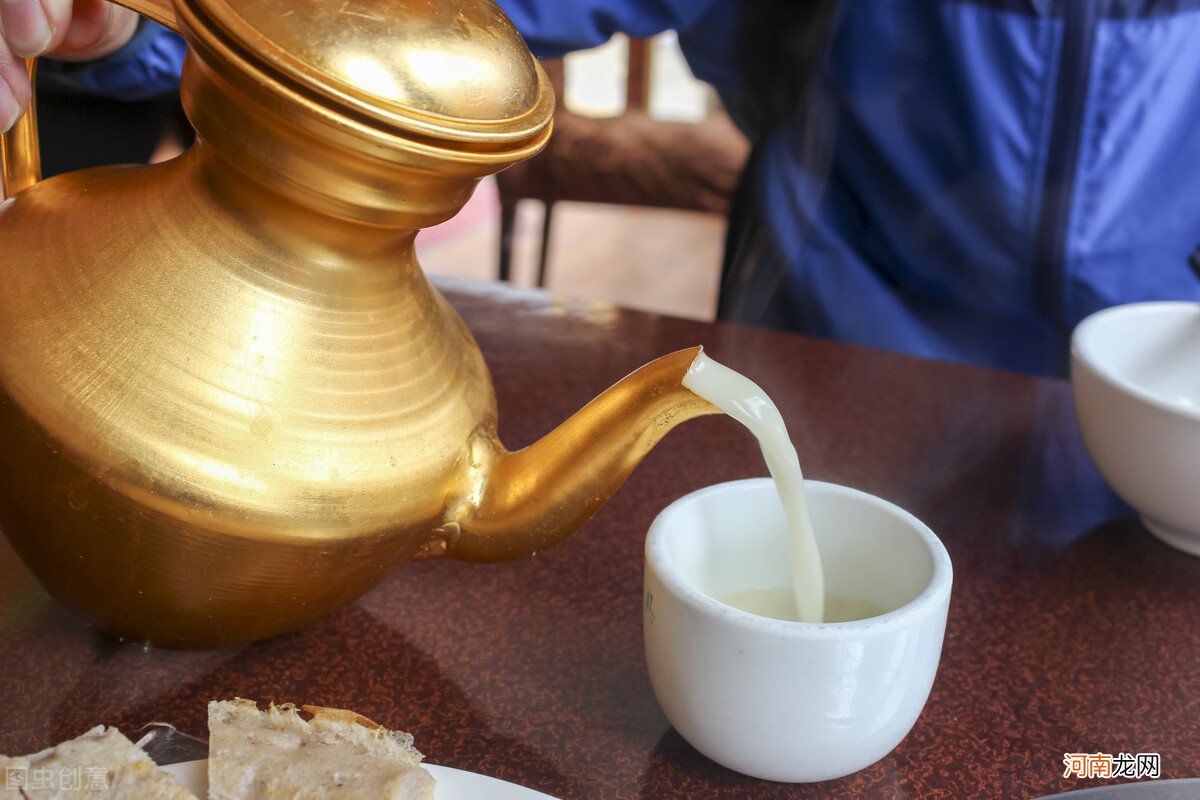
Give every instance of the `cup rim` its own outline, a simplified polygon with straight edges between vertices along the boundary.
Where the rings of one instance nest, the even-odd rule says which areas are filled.
[[[1200,317],[1200,303],[1188,301],[1148,301],[1114,306],[1095,312],[1082,320],[1073,331],[1071,338],[1071,357],[1077,367],[1084,368],[1106,385],[1149,405],[1185,419],[1200,421],[1200,410],[1169,402],[1124,377],[1110,367],[1097,353],[1092,338],[1096,332],[1115,318],[1134,316],[1184,313]]]
[[[937,612],[949,600],[953,571],[949,555],[941,541],[926,524],[900,506],[870,493],[838,484],[804,479],[805,492],[810,496],[821,493],[848,496],[875,506],[898,518],[915,531],[929,552],[933,563],[931,578],[918,595],[900,607],[870,618],[840,622],[813,623],[778,619],[748,612],[726,604],[701,591],[683,578],[664,553],[666,518],[684,505],[693,503],[708,495],[774,485],[774,480],[766,476],[719,483],[690,492],[669,504],[655,517],[648,530],[645,546],[646,569],[653,567],[659,579],[680,601],[702,613],[724,617],[730,621],[778,634],[802,635],[806,638],[825,639],[860,638],[875,628],[890,628]]]

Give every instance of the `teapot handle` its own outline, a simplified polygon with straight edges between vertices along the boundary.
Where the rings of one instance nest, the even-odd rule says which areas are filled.
[[[38,140],[35,102],[32,97],[27,112],[5,133],[0,135],[0,182],[3,192],[2,198],[9,198],[41,180],[40,150]],[[117,4],[130,9],[177,32],[180,30],[171,0],[111,0]],[[35,77],[36,59],[28,59],[26,65],[32,83]]]

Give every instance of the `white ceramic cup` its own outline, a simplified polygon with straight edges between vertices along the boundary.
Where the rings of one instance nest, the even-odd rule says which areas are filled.
[[[808,782],[837,778],[861,770],[885,756],[908,734],[927,700],[939,662],[951,590],[952,568],[946,549],[926,525],[897,506],[859,490],[807,480],[806,496],[823,561],[827,594],[871,601],[886,612],[870,619],[811,625],[750,614],[713,599],[743,588],[791,585],[785,522],[773,481],[763,478],[721,484],[694,492],[668,506],[651,525],[645,547],[644,633],[647,662],[654,691],[670,723],[696,749],[718,763],[745,775],[777,781]]]
[[[1112,307],[1091,315],[1078,325],[1072,336],[1072,383],[1079,426],[1091,457],[1113,490],[1138,512],[1149,531],[1168,544],[1200,557],[1200,428],[1200,302],[1144,302]]]

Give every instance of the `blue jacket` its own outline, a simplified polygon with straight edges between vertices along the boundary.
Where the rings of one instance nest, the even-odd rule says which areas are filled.
[[[39,63],[39,87],[55,90],[84,93],[129,101],[139,101],[178,91],[186,45],[179,35],[143,17],[132,39],[124,46],[108,56],[88,62],[69,62],[44,59]]]
[[[822,73],[804,109],[761,141],[752,182],[762,224],[754,245],[754,267],[733,310],[736,318],[918,355],[1044,374],[1063,374],[1072,327],[1090,312],[1114,304],[1153,299],[1200,299],[1200,284],[1185,265],[1200,241],[1200,2],[1190,0],[844,0],[833,23]],[[735,49],[738,0],[499,0],[536,53],[546,56],[601,43],[617,30],[643,37],[673,27],[697,76],[714,84],[734,109],[741,81]]]
[[[1110,305],[1149,299],[1200,299],[1200,285],[1185,266],[1190,252],[1200,244],[1200,0],[842,0],[820,79],[802,110],[760,141],[752,167],[751,185],[759,217],[747,260],[752,266],[731,308],[736,318],[901,352],[1045,374],[1063,373],[1070,331],[1088,313]],[[538,55],[552,55],[600,44],[619,30],[640,38],[674,28],[695,75],[715,85],[733,109],[742,83],[735,44],[739,0],[499,0]],[[151,95],[174,87],[184,49],[178,36],[146,23],[130,47],[84,68],[66,67],[65,79],[86,90],[127,97]]]

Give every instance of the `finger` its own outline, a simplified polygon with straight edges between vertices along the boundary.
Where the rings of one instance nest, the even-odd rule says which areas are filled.
[[[65,60],[88,60],[100,57],[115,51],[129,41],[137,27],[138,15],[129,9],[116,6],[103,0],[76,0],[70,24],[63,37],[53,51],[54,57]]]
[[[52,30],[41,0],[0,0],[0,24],[3,28],[4,37],[12,54],[19,57],[32,57],[44,53],[52,41]]]
[[[0,133],[7,132],[19,117],[21,110],[13,92],[6,80],[0,79]]]
[[[51,35],[49,41],[41,53],[49,52],[58,47],[69,29],[73,16],[74,7],[73,0],[40,0]]]
[[[30,102],[31,90],[27,71],[23,59],[16,57],[8,46],[0,26],[0,134],[10,129]]]

